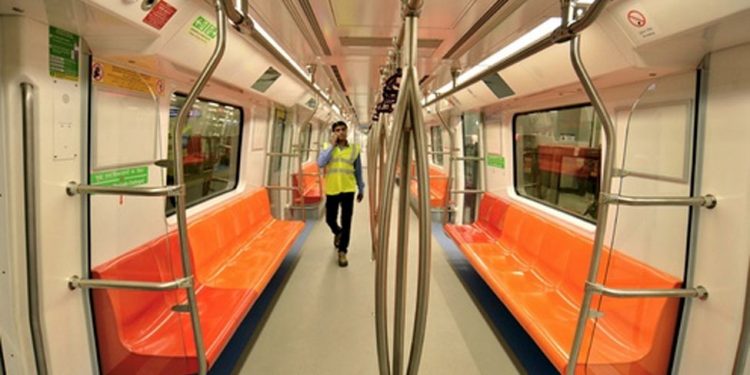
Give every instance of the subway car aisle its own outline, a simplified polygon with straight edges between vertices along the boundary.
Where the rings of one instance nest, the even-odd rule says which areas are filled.
[[[374,277],[375,265],[370,259],[369,213],[366,199],[355,205],[348,267],[342,269],[337,265],[330,232],[323,218],[317,222],[304,245],[298,262],[254,342],[245,351],[246,355],[237,366],[235,374],[378,374],[374,316]],[[511,358],[464,288],[448,262],[440,245],[432,239],[432,269],[426,337],[420,372],[426,374],[509,374],[520,373]],[[414,214],[410,213],[410,236],[409,281],[406,340],[406,358],[409,350],[416,286],[417,222]],[[389,299],[393,296],[393,281],[397,219],[392,220],[389,278]],[[392,315],[393,305],[390,301],[388,309]],[[388,324],[392,330],[392,316]]]

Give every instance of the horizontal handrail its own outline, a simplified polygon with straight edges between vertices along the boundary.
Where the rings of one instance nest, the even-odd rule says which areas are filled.
[[[431,208],[431,212],[437,212],[435,213],[444,212],[454,212],[455,210],[455,208],[435,207],[433,208]]]
[[[450,193],[453,194],[480,194],[485,192],[484,190],[478,189],[466,189],[462,190],[450,190]]]
[[[117,186],[102,186],[83,184],[79,184],[75,182],[70,182],[66,188],[67,195],[74,196],[77,194],[86,194],[93,195],[97,194],[106,195],[120,195],[143,196],[179,196],[184,189],[184,185],[157,186],[155,187],[139,187]]]
[[[118,280],[90,279],[83,279],[76,275],[68,278],[68,285],[69,289],[74,290],[78,288],[86,289],[128,289],[137,290],[160,291],[179,289],[184,289],[193,286],[193,280],[192,276],[186,277],[163,283],[138,281]]]
[[[299,157],[301,156],[297,153],[292,153],[274,152],[269,152],[268,151],[267,156],[287,157]]]
[[[586,282],[586,290],[606,296],[622,298],[643,298],[656,297],[679,298],[697,298],[705,301],[708,297],[708,292],[706,288],[702,286],[698,286],[694,288],[674,289],[630,289],[612,288],[596,283],[592,283]]]
[[[450,89],[442,93],[438,93],[430,100],[425,103],[424,107],[429,106],[458,92],[478,82],[488,75],[500,71],[542,51],[556,44],[569,40],[570,35],[578,34],[592,24],[602,10],[608,1],[604,0],[600,0],[593,3],[587,10],[581,18],[565,27],[562,26],[545,37],[510,56],[482,70],[470,78],[459,84],[455,85]]]
[[[295,187],[281,186],[266,186],[267,189],[272,190],[284,190],[295,191],[299,190],[299,189]]]
[[[482,161],[486,158],[483,157],[475,156],[460,156],[456,157],[451,157],[451,160],[458,161]]]
[[[716,197],[710,194],[704,196],[690,197],[638,197],[628,196],[606,193],[601,193],[601,202],[607,204],[616,203],[633,206],[702,206],[712,210],[717,205],[717,201]]]

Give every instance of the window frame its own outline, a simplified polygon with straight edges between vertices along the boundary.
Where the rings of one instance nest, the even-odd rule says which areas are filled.
[[[597,119],[597,115],[592,103],[588,102],[579,103],[555,107],[548,107],[532,110],[514,113],[512,117],[511,126],[513,166],[512,180],[513,191],[519,198],[527,199],[550,209],[554,210],[554,212],[563,214],[569,217],[587,224],[597,225],[598,218],[591,219],[565,210],[560,207],[540,198],[521,193],[518,188],[517,162],[516,158],[518,153],[517,130],[517,118],[521,116],[537,113],[566,110],[589,107],[593,108],[593,118],[594,124],[598,123]],[[600,152],[598,177],[599,181],[597,193],[594,198],[596,201],[600,192],[602,172],[602,161]],[[603,150],[602,136],[600,133],[599,138],[599,149]]]
[[[245,126],[245,111],[243,106],[234,104],[199,96],[197,99],[204,102],[211,102],[223,106],[227,106],[239,109],[237,151],[237,161],[234,173],[236,177],[232,183],[227,185],[232,187],[215,193],[207,195],[192,201],[187,200],[186,194],[186,209],[193,207],[225,194],[235,191],[240,186],[243,152],[243,134]],[[167,201],[165,204],[165,216],[168,217],[175,215],[176,211],[176,204],[170,209]],[[187,100],[188,94],[179,91],[175,91],[170,94],[170,99],[169,108],[172,109],[171,96],[177,96]],[[174,154],[169,152],[170,145],[168,143],[166,159],[170,161]],[[167,134],[168,142],[173,126],[169,126]],[[168,169],[164,176],[168,178],[169,174]]]

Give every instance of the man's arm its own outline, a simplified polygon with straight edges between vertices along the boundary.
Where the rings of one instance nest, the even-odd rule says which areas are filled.
[[[354,171],[357,184],[358,188],[357,201],[361,201],[364,193],[365,185],[362,175],[361,155],[358,155],[354,162]]]
[[[319,168],[323,168],[331,161],[332,157],[333,145],[332,146],[320,152],[319,157],[318,155],[317,163]]]

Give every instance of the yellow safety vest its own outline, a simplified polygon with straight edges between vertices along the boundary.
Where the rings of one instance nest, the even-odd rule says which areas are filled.
[[[357,184],[355,174],[354,162],[359,155],[360,151],[359,145],[354,144],[343,148],[334,146],[331,159],[329,163],[326,167],[325,182],[325,193],[328,195],[336,195],[341,193],[356,192],[357,188]]]

